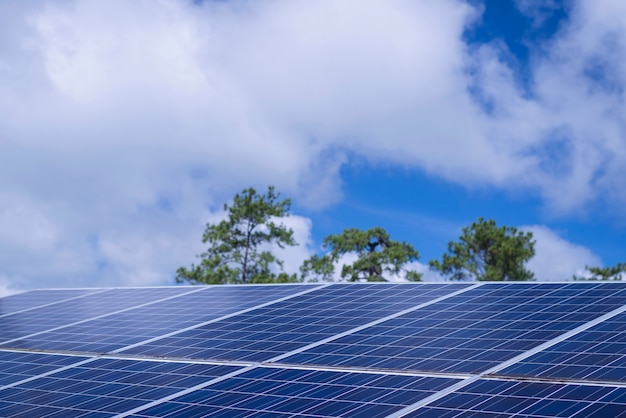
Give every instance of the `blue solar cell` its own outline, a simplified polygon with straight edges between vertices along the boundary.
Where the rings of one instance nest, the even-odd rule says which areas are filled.
[[[0,345],[7,347],[23,348],[18,344],[7,344],[7,342],[33,334],[108,314],[124,309],[129,309],[141,304],[153,302],[161,299],[186,293],[194,289],[181,287],[176,288],[114,289],[99,293],[89,295],[57,304],[43,307],[7,316],[0,317]],[[46,345],[45,347],[33,347],[41,349],[52,349]]]
[[[121,348],[178,330],[197,325],[216,318],[301,292],[319,286],[307,285],[286,286],[282,285],[263,285],[261,286],[212,286],[200,291],[119,313],[115,313],[104,317],[65,327],[54,331],[42,333],[32,337],[20,339],[4,345],[15,348],[28,348],[84,352],[112,352]]]
[[[0,297],[0,316],[7,315],[33,308],[54,303],[58,303],[65,300],[102,291],[97,289],[60,289],[58,290],[40,290],[32,291],[10,296]]]
[[[192,413],[204,416],[209,413],[220,413],[215,416],[265,416],[261,414],[285,414],[285,416],[352,416],[383,417],[432,394],[458,381],[456,379],[394,375],[390,376],[379,374],[343,372],[337,371],[318,371],[260,367],[211,385],[207,387],[138,412],[133,416],[144,417],[164,416],[168,415],[187,416]]]
[[[0,391],[0,416],[37,416],[44,411],[36,408],[45,407],[48,413],[68,412],[70,417],[72,411],[80,411],[82,415],[94,413],[117,414],[142,406],[154,401],[240,369],[236,366],[220,365],[176,363],[164,363],[156,361],[145,361],[114,359],[95,359],[95,360],[13,386]],[[40,355],[45,358],[62,356]]]
[[[53,350],[118,352],[118,356],[151,355],[225,360],[223,365],[177,361],[41,354],[0,350],[0,416],[97,417],[133,412],[132,416],[243,417],[388,416],[462,381],[455,373],[480,373],[626,303],[626,283],[562,283],[436,284],[362,284],[258,286],[218,286],[207,288],[129,289],[101,291],[97,294],[33,295],[14,301],[6,314],[0,310],[0,334],[7,345],[16,344],[39,350]],[[414,411],[406,416],[471,417],[626,416],[626,312],[598,324],[501,371],[507,376],[485,376]],[[228,360],[271,361],[283,363],[245,368]],[[407,370],[438,373],[429,377],[399,373]],[[341,370],[313,370],[315,365],[345,368]],[[308,364],[307,369],[287,363]],[[532,381],[536,376],[549,381]],[[11,331],[22,337],[11,338]]]
[[[587,330],[572,336],[566,340],[542,351],[499,372],[499,375],[544,377],[553,378],[626,382],[626,313],[622,313],[616,316],[598,324]]]
[[[228,360],[262,361],[349,330],[355,327],[437,298],[468,286],[464,284],[417,285],[413,284],[337,284],[269,306],[203,326],[124,351],[133,354]]]
[[[534,284],[487,284],[347,336],[283,359],[281,363],[388,369],[403,369],[432,372],[475,373],[483,371],[618,307],[626,303],[626,283],[586,283],[554,284],[538,283]]]
[[[574,417],[578,418],[594,416],[599,417],[626,417],[626,403],[617,404],[614,400],[615,396],[626,395],[626,388],[604,387],[588,385],[505,381],[491,380],[478,380],[406,415],[411,418],[424,417],[491,417]]]
[[[22,380],[58,369],[65,366],[83,361],[86,357],[45,354],[0,351],[0,387],[18,382]]]

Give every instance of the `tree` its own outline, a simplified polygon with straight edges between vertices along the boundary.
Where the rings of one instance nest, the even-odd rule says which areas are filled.
[[[365,231],[353,228],[344,230],[341,234],[327,236],[323,242],[323,247],[331,251],[322,257],[315,255],[303,263],[301,270],[303,280],[311,279],[333,280],[334,266],[345,254],[354,253],[359,257],[354,263],[343,265],[341,273],[341,277],[350,281],[387,281],[383,274],[403,275],[407,280],[416,281],[421,280],[421,274],[405,268],[405,264],[419,259],[419,253],[410,244],[391,240],[388,233],[382,228],[376,227]]]
[[[574,275],[574,280],[624,280],[626,273],[626,263],[619,263],[614,266],[601,268],[599,267],[593,267],[585,266],[585,269],[590,273],[589,277],[578,276]]]
[[[321,281],[334,281],[334,263],[329,254],[321,257],[317,255],[313,255],[310,259],[305,260],[300,268],[301,276],[302,281],[310,281],[314,282]]]
[[[280,196],[271,185],[265,195],[257,194],[254,188],[249,188],[235,195],[232,206],[225,204],[224,209],[228,214],[228,218],[216,224],[208,223],[201,242],[208,245],[207,251],[197,256],[202,259],[199,265],[193,265],[188,269],[182,267],[177,270],[176,282],[205,283],[209,284],[228,283],[256,283],[296,281],[296,275],[289,275],[282,272],[283,262],[268,250],[264,250],[270,243],[282,248],[296,245],[293,235],[293,230],[276,221],[289,215],[291,199],[280,200]],[[279,274],[274,273],[275,269],[281,270]]]
[[[533,280],[534,274],[523,266],[535,253],[532,233],[519,231],[515,228],[503,226],[499,228],[494,220],[486,220],[482,217],[468,227],[463,228],[459,242],[448,242],[448,253],[443,255],[441,262],[437,260],[431,260],[429,264],[432,270],[438,271],[454,280],[474,279],[481,281],[516,281]]]

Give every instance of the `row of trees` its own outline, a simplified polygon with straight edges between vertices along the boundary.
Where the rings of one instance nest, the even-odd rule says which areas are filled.
[[[314,255],[303,262],[299,273],[284,273],[283,264],[271,251],[272,246],[283,248],[297,245],[292,230],[282,223],[280,219],[289,215],[291,199],[283,199],[271,185],[265,194],[258,194],[254,188],[249,188],[234,196],[232,205],[225,204],[226,219],[216,224],[207,224],[202,239],[208,250],[198,256],[200,261],[188,268],[182,267],[177,270],[177,281],[196,284],[292,282],[301,281],[334,281],[336,266],[342,265],[340,277],[348,281],[385,281],[392,277],[415,281],[421,280],[422,274],[410,268],[411,263],[419,259],[419,252],[410,244],[393,240],[383,228],[375,227],[368,230],[346,229],[340,234],[327,236],[323,241],[324,255]],[[450,242],[441,260],[430,260],[429,268],[452,280],[507,281],[533,280],[534,274],[525,267],[525,263],[535,255],[533,233],[520,231],[515,228],[497,226],[495,221],[481,218],[463,229],[458,242]],[[621,274],[626,271],[626,263],[610,268],[587,267],[593,279],[621,279]],[[347,263],[346,258],[349,254],[357,260]]]

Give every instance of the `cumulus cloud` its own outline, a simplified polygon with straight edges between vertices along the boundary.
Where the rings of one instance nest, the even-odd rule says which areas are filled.
[[[556,10],[563,6],[563,4],[556,0],[514,0],[517,7],[522,13],[532,18],[534,25],[539,26]]]
[[[365,1],[357,7],[335,2],[206,2],[200,6],[180,0],[130,2],[81,0],[59,2],[40,0],[31,2],[2,1],[0,48],[0,164],[5,175],[0,176],[3,231],[0,241],[4,273],[28,287],[169,283],[175,268],[197,248],[203,224],[212,214],[211,208],[243,187],[273,185],[312,207],[323,207],[341,198],[338,174],[346,153],[360,146],[369,153],[398,154],[407,138],[386,145],[376,133],[364,143],[362,122],[374,119],[379,133],[396,118],[395,113],[417,107],[429,109],[428,97],[437,98],[440,90],[448,90],[447,76],[460,70],[463,45],[459,38],[471,9],[458,1],[446,0],[435,6],[397,2]],[[285,255],[290,268],[307,253],[306,246]],[[301,219],[297,231],[306,242],[306,221]],[[426,42],[433,30],[438,36]],[[415,95],[401,97],[407,89]]]
[[[558,281],[571,280],[573,275],[581,276],[584,275],[586,265],[593,266],[600,266],[602,263],[599,257],[586,247],[568,241],[561,237],[553,231],[544,226],[538,225],[524,226],[519,229],[532,233],[536,242],[535,246],[536,254],[527,264],[528,268],[535,273],[535,276],[538,281]]]
[[[623,56],[624,36],[620,18],[626,11],[619,3],[606,0],[576,4],[572,19],[533,66],[531,92],[521,88],[500,44],[467,45],[462,34],[479,16],[479,10],[460,0],[425,2],[402,0],[338,2],[332,0],[195,2],[180,0],[101,1],[95,0],[8,0],[0,3],[0,189],[2,273],[26,286],[45,285],[159,284],[170,282],[173,271],[197,246],[199,231],[218,205],[244,187],[272,185],[310,207],[322,208],[341,199],[340,168],[353,156],[422,170],[457,183],[537,190],[554,211],[569,212],[592,200],[608,196],[623,203],[626,154],[621,93],[625,72],[615,56]],[[287,255],[291,266],[308,251],[305,247]],[[306,242],[306,219],[293,218]]]
[[[559,214],[584,211],[589,202],[602,202],[618,216],[626,197],[625,189],[619,186],[626,173],[626,144],[623,91],[626,84],[626,68],[620,58],[626,51],[626,30],[621,23],[626,15],[626,7],[621,3],[608,0],[593,2],[572,2],[569,20],[564,22],[552,40],[537,51],[531,62],[531,78],[528,90],[511,88],[516,85],[503,59],[503,53],[491,48],[478,65],[479,76],[492,68],[496,68],[496,76],[482,78],[477,89],[491,100],[496,116],[492,121],[502,141],[512,141],[519,158],[524,161],[527,169],[518,176],[521,182],[536,188],[543,196],[551,213]],[[536,2],[521,1],[532,10]]]
[[[0,297],[2,297],[9,296],[20,292],[16,289],[14,287],[14,280],[10,280],[12,279],[6,277],[0,276]]]
[[[446,280],[442,275],[435,271],[431,270],[427,264],[415,261],[408,263],[404,266],[405,270],[411,270],[422,274],[421,280],[425,282],[437,282]],[[405,278],[401,275],[391,275],[388,279],[388,281],[397,282],[406,282]]]
[[[308,218],[296,215],[292,215],[282,219],[281,223],[294,231],[293,237],[298,246],[287,246],[282,249],[275,245],[272,245],[271,251],[284,263],[283,267],[285,272],[291,274],[295,273],[299,274],[299,268],[302,264],[304,260],[308,259],[314,252],[314,243],[311,235],[312,221]]]
[[[446,281],[446,278],[438,272],[431,270],[428,264],[416,262],[410,267],[419,273],[422,273],[422,281],[431,282]]]

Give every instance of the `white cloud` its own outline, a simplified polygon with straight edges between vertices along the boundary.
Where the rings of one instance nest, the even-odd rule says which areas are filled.
[[[287,246],[282,249],[276,245],[272,245],[272,252],[284,263],[283,267],[285,272],[289,274],[296,273],[299,275],[299,268],[302,264],[304,260],[309,258],[313,253],[313,241],[311,235],[312,223],[310,219],[305,217],[295,215],[291,215],[282,219],[280,222],[288,228],[291,228],[294,232],[293,237],[298,245],[296,246]]]
[[[555,232],[544,226],[536,225],[524,226],[519,229],[530,232],[531,231],[536,242],[535,246],[536,254],[527,264],[527,268],[534,272],[535,276],[538,281],[558,281],[571,280],[573,275],[582,276],[584,273],[586,265],[593,266],[601,266],[602,263],[599,257],[586,247],[568,241],[558,236]]]
[[[132,188],[150,188],[173,172],[202,170],[213,187],[231,191],[257,177],[259,183],[274,183],[287,192],[301,196],[320,195],[307,203],[319,206],[337,200],[338,169],[345,160],[340,150],[355,152],[370,159],[418,167],[463,184],[485,183],[508,187],[538,187],[555,207],[567,210],[595,196],[595,188],[612,188],[623,153],[619,135],[620,108],[609,93],[592,90],[596,83],[581,74],[591,58],[615,65],[602,41],[609,35],[621,40],[620,27],[611,24],[611,17],[625,11],[614,3],[606,6],[613,14],[599,12],[604,6],[579,5],[572,21],[537,63],[534,73],[534,96],[529,98],[516,84],[515,75],[502,58],[504,52],[497,43],[470,50],[461,37],[466,24],[477,17],[477,11],[460,1],[421,2],[368,0],[355,4],[327,1],[205,2],[202,8],[180,0],[134,2],[81,0],[58,2],[40,0],[37,7],[8,2],[14,17],[5,36],[19,40],[3,47],[2,62],[7,82],[1,86],[7,129],[3,136],[21,145],[10,150],[18,157],[38,146],[64,162],[73,159],[68,171],[98,175],[113,163]],[[519,1],[520,8],[529,12],[538,8],[535,2]],[[483,101],[491,110],[487,113],[475,101]],[[42,168],[58,168],[49,162]],[[478,96],[467,93],[472,87]]]
[[[441,281],[445,281],[445,278],[437,272],[430,269],[428,265],[420,262],[415,261],[413,262],[407,263],[404,267],[405,270],[411,270],[422,274],[421,280],[426,282]],[[401,275],[390,275],[386,280],[393,282],[404,282],[407,280]]]
[[[185,0],[65,0],[1,1],[0,7],[0,168],[1,217],[0,248],[5,251],[1,273],[28,286],[108,284],[156,284],[171,281],[172,271],[194,252],[210,209],[247,185],[262,188],[269,183],[308,206],[321,208],[341,198],[340,168],[353,155],[421,170],[466,185],[482,184],[539,190],[554,211],[570,212],[601,196],[625,203],[626,151],[620,88],[626,75],[619,57],[624,55],[623,5],[605,0],[577,4],[573,19],[533,67],[532,95],[520,88],[497,43],[470,48],[461,38],[468,23],[478,18],[478,12],[463,1],[362,0],[357,3],[326,0],[295,2],[291,0],[206,2],[199,6]],[[287,256],[294,263],[306,253],[306,247]],[[589,78],[589,70],[603,75]]]
[[[522,13],[533,18],[534,25],[539,26],[556,10],[563,6],[563,3],[556,0],[514,0],[517,7]]]
[[[425,111],[450,87],[446,77],[461,70],[463,43],[458,39],[472,10],[458,1],[448,0],[431,5],[400,1],[389,2],[367,1],[354,5],[326,1],[296,2],[291,1],[206,3],[201,8],[183,0],[151,1],[40,0],[31,2],[7,1],[0,4],[0,147],[0,192],[5,195],[0,246],[4,251],[2,272],[27,287],[169,283],[174,269],[199,252],[199,237],[210,208],[244,187],[272,185],[312,207],[323,207],[341,197],[338,174],[348,152],[360,147],[367,156],[381,153],[395,159],[407,139],[379,142],[380,131],[417,106]],[[291,270],[307,252],[306,246],[285,255]],[[294,217],[303,241],[308,240],[306,220]],[[379,133],[364,139],[364,132],[375,128]]]
[[[484,77],[478,84],[493,101],[498,114],[491,122],[502,142],[512,142],[507,146],[527,168],[519,174],[517,183],[535,188],[541,192],[552,214],[584,211],[589,202],[600,202],[618,216],[623,217],[621,208],[626,200],[626,193],[620,185],[626,174],[626,109],[623,98],[623,91],[626,84],[626,67],[622,59],[626,51],[626,30],[622,23],[626,15],[626,8],[622,2],[602,0],[591,2],[578,1],[572,3],[570,20],[562,24],[554,39],[537,51],[531,62],[529,91],[511,88],[516,82],[505,77]],[[486,56],[478,66],[480,75],[492,67],[505,75],[508,67],[501,62],[503,53]],[[531,9],[536,2],[521,2]]]
[[[3,267],[0,276],[14,287],[50,287],[59,285],[70,276],[78,277],[88,273],[92,262],[90,253],[71,240],[72,225],[67,225],[67,230],[63,230],[59,221],[63,214],[63,208],[52,203],[14,193],[0,193],[0,263]],[[73,284],[66,281],[65,285]]]
[[[410,267],[419,273],[423,273],[422,281],[429,282],[433,282],[446,281],[446,278],[436,271],[431,270],[427,264],[416,262]]]
[[[20,292],[16,289],[14,287],[14,281],[7,277],[1,276],[0,277],[0,297],[2,297],[9,296]]]

